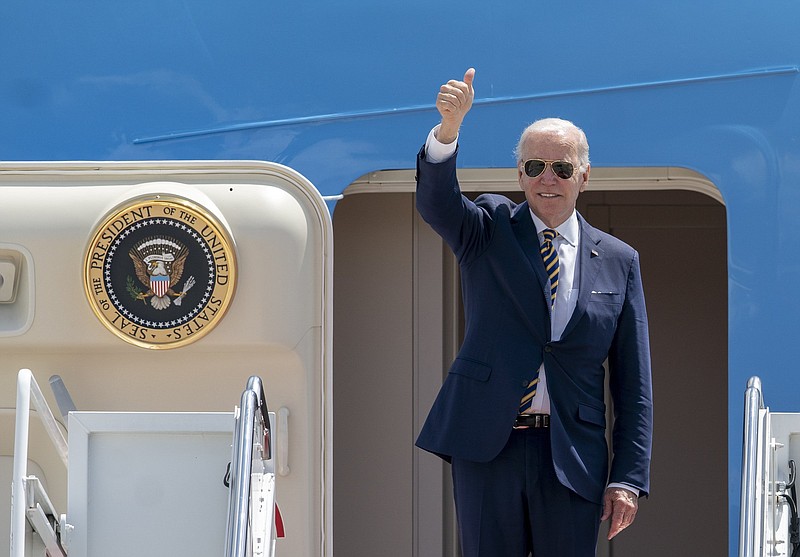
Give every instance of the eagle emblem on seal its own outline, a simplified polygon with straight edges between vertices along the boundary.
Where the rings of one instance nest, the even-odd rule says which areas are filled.
[[[150,305],[157,310],[164,310],[173,303],[180,307],[183,298],[195,283],[194,277],[190,276],[184,284],[182,290],[176,292],[175,288],[182,277],[189,252],[185,245],[171,238],[163,237],[148,237],[135,244],[129,252],[129,256],[133,262],[136,276],[146,290],[140,291],[134,288],[128,288],[135,299],[144,301],[150,298]]]

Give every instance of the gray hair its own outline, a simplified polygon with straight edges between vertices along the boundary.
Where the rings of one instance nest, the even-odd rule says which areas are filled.
[[[535,133],[548,132],[554,132],[562,136],[570,134],[576,134],[578,139],[577,148],[578,161],[580,166],[580,172],[584,172],[590,163],[589,158],[589,148],[586,136],[582,129],[577,126],[570,121],[558,118],[546,118],[535,121],[531,124],[523,131],[515,148],[514,152],[517,162],[522,162],[522,146],[525,140],[531,135]]]

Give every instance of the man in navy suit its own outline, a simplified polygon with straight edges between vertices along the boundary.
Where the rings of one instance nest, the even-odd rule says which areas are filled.
[[[523,132],[517,148],[518,177],[527,200],[519,205],[500,195],[482,195],[472,202],[461,194],[456,175],[457,132],[474,99],[474,69],[468,70],[463,79],[442,84],[436,103],[442,122],[431,131],[417,161],[417,205],[419,212],[452,249],[460,265],[466,325],[465,339],[417,440],[417,445],[450,461],[463,557],[586,557],[595,554],[600,520],[610,519],[609,540],[633,522],[640,496],[648,494],[652,428],[652,402],[648,326],[637,251],[619,240],[590,226],[575,210],[577,197],[587,187],[590,171],[588,145],[584,132],[561,118],[536,121]],[[614,413],[611,466],[606,438],[605,360]]]

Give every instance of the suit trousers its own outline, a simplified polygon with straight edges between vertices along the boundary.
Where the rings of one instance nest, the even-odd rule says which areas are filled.
[[[549,428],[514,429],[507,444],[498,456],[487,464],[453,458],[452,463],[455,502],[463,557],[590,557],[595,555],[602,506],[584,499],[560,483],[554,470],[550,445]]]

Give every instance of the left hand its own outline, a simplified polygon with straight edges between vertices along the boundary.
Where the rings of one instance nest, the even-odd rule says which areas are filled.
[[[632,492],[623,488],[611,487],[606,490],[604,497],[604,505],[603,514],[601,518],[603,521],[611,517],[611,522],[608,535],[608,539],[610,540],[623,530],[632,524],[635,518],[638,508],[638,497]]]
[[[441,86],[436,101],[436,106],[442,117],[441,124],[436,134],[436,139],[445,144],[449,144],[456,140],[460,126],[464,118],[471,108],[474,98],[473,82],[475,75],[475,68],[469,68],[464,75],[463,81],[451,80]]]

